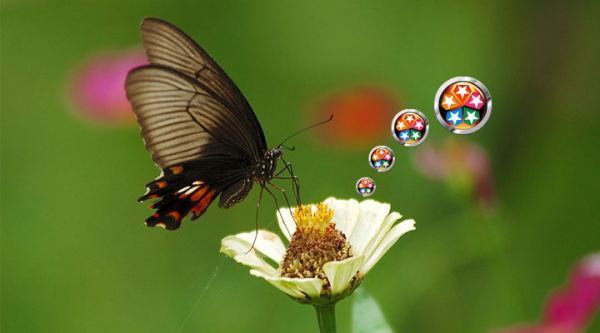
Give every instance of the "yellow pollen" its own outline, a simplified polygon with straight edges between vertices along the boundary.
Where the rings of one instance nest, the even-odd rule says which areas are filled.
[[[333,210],[323,202],[316,205],[304,205],[300,206],[292,211],[298,228],[304,230],[313,229],[314,231],[323,232],[327,229],[331,222],[333,217]]]

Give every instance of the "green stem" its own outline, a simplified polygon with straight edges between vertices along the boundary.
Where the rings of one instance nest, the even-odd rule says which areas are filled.
[[[335,306],[335,302],[330,303],[314,305],[316,310],[319,327],[321,333],[336,333],[337,331],[336,327]]]

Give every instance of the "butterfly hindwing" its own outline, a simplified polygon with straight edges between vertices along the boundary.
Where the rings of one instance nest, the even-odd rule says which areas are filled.
[[[219,207],[224,208],[228,208],[234,205],[244,199],[250,191],[252,187],[252,179],[244,178],[230,185],[224,189],[220,196]]]
[[[179,228],[184,217],[191,212],[192,214],[192,219],[196,219],[206,211],[216,196],[218,192],[208,185],[203,184],[199,180],[198,185],[188,186],[176,192],[167,194],[150,206],[157,211],[146,220],[146,225],[152,227],[159,226],[169,230],[174,230]]]

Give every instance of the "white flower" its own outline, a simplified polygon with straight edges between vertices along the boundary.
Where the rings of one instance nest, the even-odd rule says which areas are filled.
[[[251,268],[250,274],[262,278],[287,294],[300,301],[309,301],[321,298],[328,300],[341,298],[351,293],[378,261],[403,234],[415,229],[413,219],[396,223],[402,216],[396,212],[389,213],[390,205],[372,200],[358,201],[329,198],[320,204],[291,209],[285,208],[280,209],[277,215],[282,232],[289,242],[288,249],[277,235],[266,230],[252,231],[226,237],[222,240],[221,251],[238,262]],[[255,237],[256,241],[252,248]]]

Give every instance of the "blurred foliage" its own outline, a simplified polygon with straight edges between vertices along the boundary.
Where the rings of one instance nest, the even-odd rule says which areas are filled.
[[[354,292],[354,296],[352,308],[352,333],[393,333],[393,331],[383,316],[382,310],[374,299],[366,292],[364,288],[359,288]]]
[[[134,201],[158,172],[144,149],[136,126],[100,126],[76,116],[64,90],[74,70],[86,57],[102,51],[129,48],[139,44],[138,24],[143,16],[158,16],[172,21],[198,40],[228,72],[251,102],[272,145],[307,122],[306,106],[315,98],[343,86],[373,82],[396,90],[407,106],[423,110],[431,121],[431,133],[425,145],[453,135],[437,124],[431,108],[434,93],[444,80],[461,74],[476,77],[487,85],[494,99],[494,113],[483,130],[456,140],[477,142],[489,152],[498,188],[499,207],[494,212],[481,212],[473,202],[416,173],[411,162],[415,149],[402,149],[389,137],[387,144],[399,148],[394,170],[375,176],[366,163],[366,153],[321,145],[308,134],[294,139],[297,150],[286,154],[302,181],[303,200],[318,201],[328,196],[353,197],[356,178],[369,174],[378,182],[377,200],[391,202],[393,209],[417,221],[417,231],[404,237],[371,273],[363,285],[377,300],[391,326],[398,332],[480,332],[537,319],[547,293],[564,281],[571,263],[599,247],[599,114],[595,103],[600,87],[599,1],[529,2],[514,1],[418,2],[394,1],[329,2],[147,1],[3,1],[0,13],[1,51],[1,219],[2,225],[1,328],[2,332],[303,332],[317,330],[313,309],[295,304],[261,280],[249,276],[246,269],[217,254],[222,236],[254,228],[255,190],[241,205],[225,211],[213,206],[203,218],[174,232],[145,228],[142,223],[150,210]],[[339,331],[350,332],[351,301],[339,304]],[[274,204],[266,199],[262,206],[261,226],[274,229]],[[589,331],[600,331],[600,321],[596,320]]]

